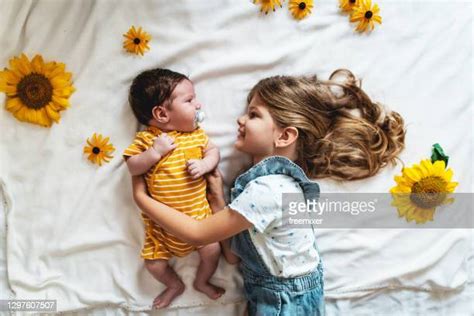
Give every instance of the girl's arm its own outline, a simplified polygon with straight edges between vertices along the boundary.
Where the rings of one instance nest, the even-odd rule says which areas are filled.
[[[153,199],[147,194],[145,181],[141,176],[132,176],[133,193],[135,201],[141,210],[164,229],[169,232],[175,235],[182,240],[194,245],[203,245],[223,240],[228,238],[236,234],[253,226],[251,223],[246,220],[243,216],[227,207],[215,214],[201,221],[196,220],[168,206]]]
[[[217,168],[212,172],[206,175],[207,185],[207,198],[213,213],[217,213],[223,209],[225,209],[226,203],[224,197],[222,176]],[[231,238],[230,238],[220,241],[221,247],[225,258],[227,262],[231,264],[235,264],[239,262],[240,258],[234,254],[231,250]]]
[[[231,238],[226,238],[228,239],[221,240],[220,242],[224,257],[229,264],[237,264],[240,260],[240,258],[233,253],[231,249]],[[212,211],[213,209],[214,214],[216,214],[225,208],[226,205],[224,201],[221,205],[217,204],[219,203],[211,204]]]

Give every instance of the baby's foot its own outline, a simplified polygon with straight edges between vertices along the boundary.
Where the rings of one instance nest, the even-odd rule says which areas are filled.
[[[195,281],[194,286],[194,288],[199,291],[205,294],[210,298],[214,300],[219,298],[220,297],[225,293],[225,289],[216,286],[208,282],[196,283]]]
[[[167,288],[156,297],[153,302],[153,307],[157,309],[159,309],[167,307],[173,300],[175,298],[183,293],[185,288],[184,284],[182,282],[178,282],[174,285],[170,286]]]

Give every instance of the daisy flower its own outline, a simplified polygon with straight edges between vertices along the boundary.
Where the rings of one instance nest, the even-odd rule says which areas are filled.
[[[87,145],[84,147],[83,152],[84,154],[88,154],[88,159],[93,163],[97,164],[101,166],[103,162],[108,162],[114,157],[111,155],[115,150],[113,145],[108,143],[109,137],[104,138],[101,134],[94,133],[91,139],[87,138]]]
[[[377,4],[372,5],[371,0],[359,0],[359,5],[355,6],[353,11],[350,17],[350,22],[359,22],[355,30],[359,32],[363,32],[370,28],[370,30],[374,30],[374,23],[376,22],[380,24],[382,23],[382,19],[379,14],[380,10]]]
[[[308,15],[311,14],[311,10],[313,7],[313,0],[290,0],[289,5],[289,9],[294,18],[300,20],[304,18]]]
[[[137,29],[133,26],[132,26],[127,33],[123,34],[125,38],[124,43],[123,41],[123,46],[125,50],[131,53],[143,56],[145,51],[148,51],[150,48],[148,44],[151,39],[151,35],[142,30],[142,26]]]
[[[253,2],[260,5],[261,9],[260,11],[265,13],[266,15],[270,10],[275,11],[275,6],[279,6],[282,7],[281,2],[280,0],[254,0]]]
[[[339,0],[339,7],[340,7],[342,11],[350,13],[358,4],[358,2],[361,0]]]

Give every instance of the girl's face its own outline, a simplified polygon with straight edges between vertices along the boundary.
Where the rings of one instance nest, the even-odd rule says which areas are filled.
[[[280,132],[280,128],[276,124],[269,112],[266,106],[256,94],[252,99],[248,107],[246,114],[238,118],[237,122],[239,126],[237,140],[235,143],[235,148],[241,151],[249,154],[253,157],[254,163],[256,163],[265,158],[274,154],[275,148],[275,139],[277,139]]]

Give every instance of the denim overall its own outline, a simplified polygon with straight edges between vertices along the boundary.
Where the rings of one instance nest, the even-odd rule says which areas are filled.
[[[324,291],[323,270],[321,260],[316,270],[301,276],[288,278],[278,277],[271,274],[256,249],[252,241],[248,229],[232,237],[231,243],[232,251],[241,258],[240,269],[243,275],[245,296],[248,302],[248,315],[281,315],[301,316],[324,315]],[[317,199],[319,195],[319,188],[318,184],[309,180],[301,168],[287,158],[278,156],[272,156],[261,161],[236,179],[234,187],[231,191],[231,201],[241,194],[247,184],[258,177],[278,174],[290,176],[296,180],[302,188],[305,199]],[[316,242],[314,246],[318,250]]]

